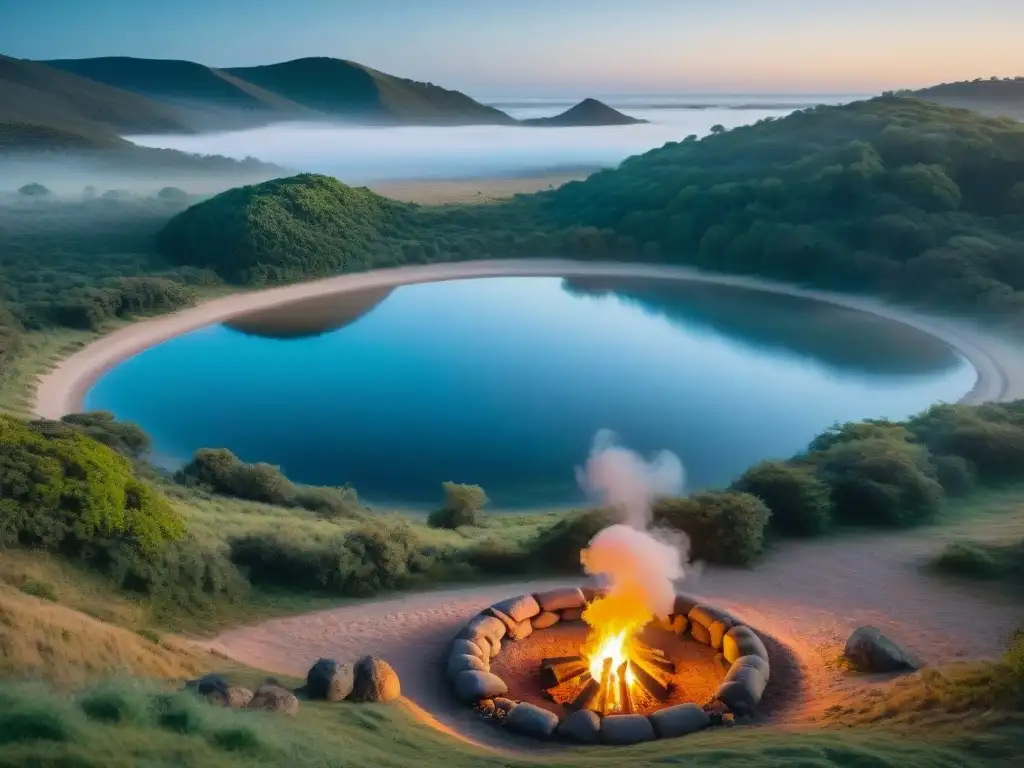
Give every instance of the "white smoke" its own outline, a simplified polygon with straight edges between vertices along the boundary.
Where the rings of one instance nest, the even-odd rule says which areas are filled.
[[[690,544],[684,532],[651,529],[651,507],[654,500],[661,497],[682,495],[686,473],[677,455],[667,451],[661,452],[648,461],[638,454],[617,444],[615,434],[601,429],[595,436],[586,465],[576,469],[577,479],[582,489],[601,503],[618,509],[623,516],[623,523],[610,526],[599,532],[580,555],[585,571],[609,588],[610,594],[632,603],[641,603],[650,614],[666,616],[672,611],[675,593],[674,582],[684,577]]]
[[[685,483],[685,470],[679,458],[671,451],[662,451],[648,461],[633,451],[618,445],[616,435],[610,430],[604,429],[597,432],[593,440],[589,457],[584,467],[576,467],[577,481],[584,492],[604,505],[618,508],[624,516],[624,522],[638,530],[645,530],[650,524],[651,504],[656,498],[682,495]]]

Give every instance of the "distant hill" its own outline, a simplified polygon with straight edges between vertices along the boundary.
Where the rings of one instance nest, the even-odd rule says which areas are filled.
[[[463,93],[434,85],[392,76],[351,61],[322,57],[306,58],[270,65],[226,69],[228,73],[309,108],[333,117],[344,117],[384,123],[443,124],[487,123],[496,124],[513,124],[514,119],[497,109],[483,105]]]
[[[0,123],[15,123],[45,125],[68,132],[83,134],[178,133],[191,131],[188,117],[167,105],[38,63],[0,55]]]
[[[86,59],[49,60],[42,63],[50,67],[187,110],[194,126],[209,129],[270,122],[275,120],[311,118],[316,114],[298,104],[221,70],[190,61],[133,58],[129,57],[101,57]]]
[[[1024,77],[1009,79],[995,79],[966,81],[942,84],[923,89],[902,93],[948,106],[970,109],[991,116],[1004,116],[1024,121]]]
[[[187,61],[105,57],[45,61],[47,66],[187,110],[195,127],[202,129],[262,124],[284,120],[347,119],[379,124],[513,124],[517,121],[501,111],[484,105],[457,91],[390,75],[353,62],[325,57],[307,58],[263,66],[218,69]]]
[[[552,117],[527,119],[521,122],[525,125],[539,127],[578,127],[628,125],[644,123],[649,121],[633,118],[593,98],[587,98],[561,114]]]
[[[0,121],[0,151],[59,151],[121,149],[134,145],[114,134],[98,130],[77,131],[52,125],[7,121]]]

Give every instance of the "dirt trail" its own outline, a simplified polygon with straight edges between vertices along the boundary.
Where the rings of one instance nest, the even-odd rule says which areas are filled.
[[[948,528],[899,535],[848,536],[827,542],[794,543],[778,548],[766,562],[751,571],[710,567],[687,578],[679,587],[729,609],[774,640],[775,672],[766,701],[769,718],[780,726],[814,722],[831,703],[879,682],[842,673],[835,663],[847,636],[856,626],[875,623],[930,664],[998,655],[1011,631],[1024,620],[1024,605],[987,587],[944,582],[921,572],[921,563],[943,545]],[[369,652],[391,661],[401,677],[403,692],[413,706],[436,719],[438,725],[479,743],[494,742],[495,732],[451,698],[441,670],[449,641],[471,615],[502,597],[571,582],[560,580],[449,590],[366,603],[234,629],[216,638],[210,646],[234,660],[273,672],[302,676],[319,655],[348,660]]]

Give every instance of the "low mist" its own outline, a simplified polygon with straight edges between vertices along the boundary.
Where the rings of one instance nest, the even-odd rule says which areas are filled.
[[[313,123],[278,124],[250,130],[196,135],[140,136],[128,137],[138,144],[206,154],[221,154],[236,158],[250,156],[298,170],[331,174],[348,183],[368,183],[373,181],[489,177],[536,174],[574,168],[616,165],[627,157],[693,134],[704,136],[717,123],[729,128],[752,123],[764,117],[785,115],[792,109],[741,109],[711,108],[680,110],[632,110],[631,115],[652,121],[648,124],[601,127],[565,128],[504,126],[384,127]]]
[[[662,451],[649,460],[629,449],[617,444],[614,434],[604,429],[595,436],[586,466],[577,468],[577,478],[584,491],[601,503],[620,511],[623,522],[601,530],[580,555],[584,570],[608,588],[608,597],[591,604],[583,618],[592,624],[642,626],[654,615],[667,616],[672,610],[675,593],[674,582],[684,577],[689,553],[689,541],[681,532],[651,529],[651,507],[656,498],[680,495],[684,490],[685,474],[680,458],[668,451]]]

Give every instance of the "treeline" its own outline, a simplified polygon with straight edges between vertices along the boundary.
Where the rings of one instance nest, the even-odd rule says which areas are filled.
[[[28,423],[0,416],[0,545],[48,549],[101,571],[124,589],[198,608],[242,597],[251,584],[343,595],[367,595],[381,590],[490,575],[579,571],[579,553],[599,530],[618,520],[614,509],[590,509],[564,515],[521,540],[503,536],[483,509],[488,499],[480,487],[445,483],[440,507],[428,517],[430,526],[479,532],[440,544],[419,525],[392,516],[378,517],[362,506],[352,488],[317,488],[293,483],[274,466],[245,463],[226,450],[202,450],[172,478],[163,478],[144,462],[150,440],[135,425],[118,423],[109,413],[90,413]],[[1024,401],[1006,404],[936,406],[905,422],[874,420],[838,425],[820,435],[801,453],[785,461],[766,461],[748,470],[727,489],[659,500],[653,510],[657,526],[687,533],[693,559],[739,566],[753,564],[774,538],[822,536],[849,527],[905,528],[933,520],[947,497],[1024,479]],[[294,530],[261,528],[235,533],[220,544],[194,538],[164,494],[171,479],[195,490],[297,509],[325,519],[344,521],[334,532],[303,535]],[[1020,572],[1020,546],[983,554],[988,560],[963,566],[966,556],[980,557],[977,550],[947,557],[947,570],[991,567]]]

